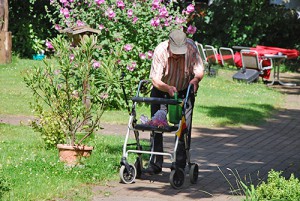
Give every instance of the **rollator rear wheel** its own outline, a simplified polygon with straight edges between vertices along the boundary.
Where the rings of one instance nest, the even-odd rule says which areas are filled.
[[[198,170],[199,172],[198,167],[198,165],[196,164],[192,164],[190,167],[189,175],[190,179],[190,181],[192,184],[196,184],[198,179]]]
[[[183,169],[179,168],[178,169],[172,170],[170,176],[170,180],[169,178],[171,186],[176,189],[180,189],[184,184],[185,178],[185,173]]]
[[[137,172],[136,171],[136,170],[135,166],[131,165],[129,165],[129,172],[125,167],[125,165],[122,165],[120,169],[119,175],[122,183],[128,184],[133,183],[134,179],[135,180]]]

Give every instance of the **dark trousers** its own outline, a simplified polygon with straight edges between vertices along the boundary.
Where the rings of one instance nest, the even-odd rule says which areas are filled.
[[[190,146],[191,133],[192,123],[192,115],[194,104],[195,99],[194,94],[190,94],[188,102],[187,104],[185,117],[186,117],[187,132],[188,138],[187,146],[188,150]],[[186,157],[186,152],[185,143],[182,135],[179,140],[179,141],[176,153],[176,166],[181,168],[185,168],[187,156]],[[154,152],[163,152],[163,133],[156,132],[152,132],[150,137],[151,145],[151,151]],[[162,168],[163,160],[163,156],[159,155],[156,155],[152,154],[150,158],[150,166],[154,166],[154,168]],[[166,98],[170,98],[169,94],[165,92],[163,92],[153,87],[151,91],[151,97]],[[167,111],[168,108],[167,105],[161,104],[152,104],[151,107],[151,117],[153,117],[155,113],[159,110],[163,110]],[[183,99],[185,98],[187,90],[183,90],[178,92],[178,98]]]

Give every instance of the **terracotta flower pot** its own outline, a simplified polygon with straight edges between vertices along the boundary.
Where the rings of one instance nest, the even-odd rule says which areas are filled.
[[[65,163],[70,166],[73,166],[79,164],[82,157],[88,157],[90,156],[93,149],[93,147],[85,146],[76,146],[78,145],[73,146],[65,144],[57,144],[57,149],[58,147],[59,153],[60,161]]]

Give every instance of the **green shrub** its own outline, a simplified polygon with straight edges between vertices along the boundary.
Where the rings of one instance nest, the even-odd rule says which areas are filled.
[[[258,186],[257,185],[256,192],[256,193],[258,200],[268,200],[277,201],[275,200],[282,201],[299,201],[300,199],[300,182],[298,178],[295,178],[293,174],[292,173],[289,179],[287,179],[280,175],[283,173],[272,170],[268,173],[268,177],[267,182],[264,182]]]
[[[291,174],[290,178],[286,179],[285,177],[281,176],[282,172],[278,171],[271,170],[268,174],[267,182],[263,182],[256,186],[252,183],[252,179],[250,178],[249,182],[247,181],[247,177],[245,177],[245,181],[243,181],[239,174],[237,170],[234,171],[229,168],[226,169],[233,175],[235,179],[235,183],[230,182],[221,169],[218,166],[218,168],[228,183],[231,191],[233,195],[245,196],[244,201],[300,201],[300,182],[298,178],[295,178],[293,174]],[[251,182],[250,185],[248,183]]]
[[[32,120],[31,125],[35,131],[41,133],[42,138],[44,141],[47,148],[55,147],[57,144],[66,142],[65,141],[65,136],[58,121],[58,119],[55,115],[41,109],[40,109],[38,113],[40,114],[38,121],[33,121]],[[38,105],[34,108],[38,109],[40,106]]]
[[[48,12],[48,16],[56,29],[59,30],[69,29],[74,27],[89,26],[100,31],[99,38],[99,47],[98,60],[100,61],[110,56],[114,58],[117,62],[113,68],[108,69],[115,80],[119,80],[121,72],[125,72],[124,82],[122,83],[129,97],[135,93],[138,84],[141,79],[147,79],[149,76],[152,55],[155,48],[160,42],[166,40],[170,31],[175,28],[184,29],[192,36],[195,30],[193,26],[187,27],[187,18],[194,8],[192,5],[187,12],[182,13],[171,3],[167,3],[161,0],[145,1],[117,0],[108,1],[102,0],[86,1],[84,2],[80,0],[66,1],[52,0],[48,8],[55,9],[55,12]],[[110,105],[113,108],[121,108],[125,106],[125,102],[123,98],[122,90],[119,83],[110,94],[114,98]]]

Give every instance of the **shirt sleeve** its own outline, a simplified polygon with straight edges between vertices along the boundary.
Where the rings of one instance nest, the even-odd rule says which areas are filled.
[[[151,68],[150,73],[150,79],[155,78],[157,78],[161,80],[163,76],[164,72],[165,64],[164,57],[165,57],[164,53],[159,45],[154,51],[153,57],[152,60]]]
[[[194,41],[190,40],[191,43],[194,51],[193,52],[193,57],[192,57],[194,61],[193,62],[194,66],[193,67],[193,74],[196,76],[200,74],[204,71],[204,65],[197,47]]]
[[[196,76],[200,74],[204,71],[204,65],[199,53],[199,51],[196,51],[195,54],[195,61],[193,71],[194,75]]]

